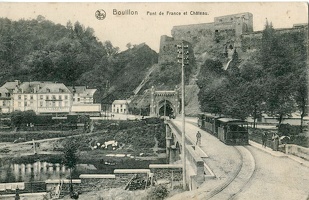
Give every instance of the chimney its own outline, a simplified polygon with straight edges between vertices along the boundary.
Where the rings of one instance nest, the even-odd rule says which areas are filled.
[[[19,86],[20,85],[20,81],[18,80],[14,80],[15,83]]]

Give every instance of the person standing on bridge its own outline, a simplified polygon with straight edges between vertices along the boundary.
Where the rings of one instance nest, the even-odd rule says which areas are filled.
[[[274,151],[278,151],[279,141],[279,137],[277,133],[273,133],[272,137],[273,143],[273,149]]]
[[[267,136],[267,134],[264,130],[262,133],[262,147],[266,148]]]
[[[196,145],[200,146],[201,144],[201,133],[198,131],[196,135]]]

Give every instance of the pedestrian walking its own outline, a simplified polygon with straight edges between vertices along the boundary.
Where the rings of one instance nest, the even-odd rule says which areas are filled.
[[[266,148],[267,137],[267,133],[268,132],[264,131],[262,133],[262,147]]]
[[[196,135],[196,145],[200,146],[201,144],[201,133],[198,131]]]
[[[278,151],[279,143],[279,137],[277,133],[273,133],[272,137],[273,143],[273,149],[274,151]]]

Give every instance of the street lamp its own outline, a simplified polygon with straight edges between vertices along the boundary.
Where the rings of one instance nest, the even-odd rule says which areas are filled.
[[[177,49],[178,54],[177,58],[179,63],[181,63],[182,71],[182,103],[181,101],[182,106],[181,111],[182,109],[182,149],[183,171],[183,189],[186,190],[186,165],[185,146],[185,112],[184,108],[185,100],[184,102],[185,96],[185,89],[184,85],[185,80],[184,79],[184,66],[189,64],[188,61],[189,61],[188,54],[189,56],[189,52],[188,50],[189,46],[188,45],[184,45],[184,42],[182,41],[181,45],[177,45]]]

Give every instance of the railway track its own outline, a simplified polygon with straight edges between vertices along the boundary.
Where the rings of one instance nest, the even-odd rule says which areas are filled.
[[[230,175],[230,176],[226,181],[210,192],[204,196],[204,194],[202,199],[220,200],[224,199],[225,200],[232,200],[237,199],[240,194],[247,189],[250,184],[251,179],[252,180],[256,170],[256,165],[255,160],[252,154],[246,146],[234,146],[235,149],[239,155],[240,161],[238,166],[234,173]],[[193,122],[187,122],[189,121],[185,122],[193,125],[197,127],[197,123]]]
[[[235,172],[226,182],[219,186],[207,195],[205,199],[219,200],[226,199],[232,200],[233,199],[237,199],[237,197],[241,192],[245,190],[252,178],[254,174],[256,169],[255,160],[253,156],[249,150],[244,146],[235,146],[235,147],[241,158],[241,161],[236,171]]]

